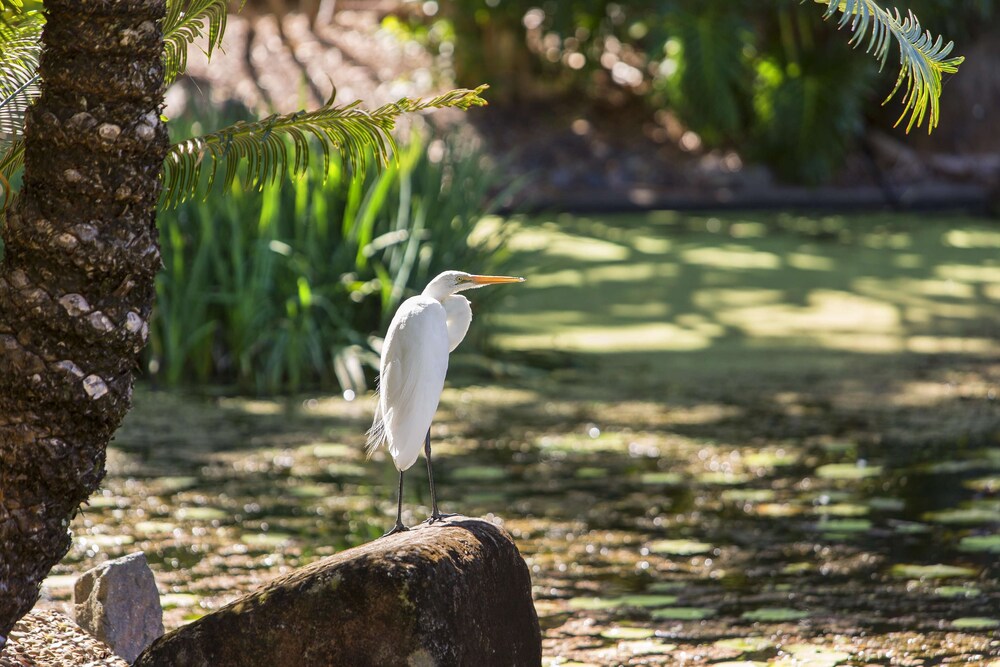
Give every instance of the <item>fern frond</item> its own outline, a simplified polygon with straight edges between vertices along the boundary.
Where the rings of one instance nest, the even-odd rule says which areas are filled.
[[[301,173],[309,166],[311,138],[317,140],[324,159],[324,173],[329,172],[330,150],[336,149],[342,152],[352,169],[363,169],[370,154],[381,164],[386,164],[395,151],[395,144],[390,133],[399,115],[435,108],[451,107],[464,110],[487,103],[480,95],[488,87],[484,85],[473,90],[459,89],[431,99],[414,99],[404,98],[371,111],[360,108],[360,102],[335,107],[333,97],[318,110],[273,116],[254,122],[242,121],[213,133],[179,142],[172,147],[166,158],[164,168],[164,204],[175,205],[193,196],[199,187],[203,168],[210,163],[206,188],[211,188],[216,179],[219,166],[224,164],[223,181],[227,189],[236,179],[240,164],[245,160],[244,180],[248,187],[259,188],[272,181],[289,167],[289,144],[285,139],[291,139],[291,167],[294,172]]]
[[[866,51],[879,60],[881,68],[886,64],[893,39],[898,43],[900,51],[900,71],[894,87],[882,104],[888,103],[906,84],[902,99],[903,110],[895,125],[899,125],[909,115],[906,131],[920,126],[927,117],[929,134],[937,125],[939,118],[939,102],[942,89],[942,74],[957,72],[959,66],[965,59],[961,56],[949,56],[954,46],[953,42],[944,43],[942,36],[934,38],[930,32],[923,29],[916,16],[910,11],[904,18],[897,8],[891,12],[881,7],[872,0],[814,0],[820,4],[828,5],[823,18],[830,18],[839,11],[843,14],[839,22],[838,28],[848,27],[854,33],[849,43],[856,47],[867,41]]]
[[[4,220],[6,208],[12,199],[11,184],[24,159],[23,127],[26,110],[39,95],[38,65],[41,47],[41,34],[44,23],[44,16],[38,11],[17,11],[0,22],[0,222]]]
[[[39,12],[29,12],[17,15],[14,19],[0,23],[0,144],[4,144],[15,141],[22,134],[24,115],[29,105],[39,95],[38,78],[38,66],[41,47],[41,35],[44,19]],[[1,152],[7,147],[0,145]]]
[[[186,70],[188,48],[194,41],[205,36],[207,31],[207,43],[204,50],[206,56],[210,58],[214,50],[220,46],[226,28],[228,0],[167,0],[167,12],[162,24],[164,43],[165,84],[169,84]],[[241,10],[245,0],[240,5]]]

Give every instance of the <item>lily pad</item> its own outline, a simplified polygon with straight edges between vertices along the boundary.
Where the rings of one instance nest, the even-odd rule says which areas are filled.
[[[835,480],[859,480],[874,477],[881,475],[883,470],[882,466],[874,465],[861,465],[854,463],[833,463],[819,466],[815,472],[816,476],[822,479]]]
[[[328,486],[320,484],[298,484],[287,490],[291,495],[297,498],[307,499],[316,498],[321,498],[333,495],[337,493]]]
[[[676,539],[674,540],[659,540],[652,542],[649,546],[650,551],[659,554],[675,555],[682,556],[699,554],[711,551],[714,547],[710,544],[692,540]]]
[[[851,653],[834,648],[808,644],[791,644],[783,646],[782,650],[790,655],[793,659],[793,664],[797,667],[832,667],[851,658]]]
[[[570,598],[568,602],[569,608],[573,610],[580,610],[593,611],[613,609],[623,606],[621,598],[582,597],[581,597]]]
[[[819,505],[814,508],[814,513],[826,516],[855,517],[867,515],[871,509],[868,506],[854,503],[836,503],[828,505]]]
[[[311,446],[310,453],[317,458],[332,458],[345,459],[354,458],[358,453],[358,449],[341,443],[321,443]]]
[[[688,620],[686,621],[701,620],[713,616],[717,610],[712,608],[692,607],[666,607],[668,608],[658,609],[652,612],[652,618],[659,620]]]
[[[181,521],[214,521],[227,519],[232,517],[230,513],[221,509],[212,507],[182,507],[175,512],[176,518]]]
[[[787,608],[778,608],[766,607],[741,613],[741,618],[748,621],[757,622],[788,622],[800,620],[809,616],[809,612]]]
[[[650,608],[661,607],[675,604],[678,598],[674,595],[656,595],[637,594],[625,596],[619,598],[623,605],[634,607]]]
[[[100,547],[108,547],[125,546],[134,543],[134,538],[129,535],[120,534],[116,535],[104,534],[95,534],[93,535],[84,535],[77,538],[77,541],[83,544],[93,544]]]
[[[1000,521],[1000,511],[991,508],[977,507],[970,507],[966,508],[951,509],[926,513],[923,518],[935,522],[949,524],[970,524],[991,523]]]
[[[733,485],[745,483],[752,479],[751,475],[744,473],[740,473],[721,471],[710,471],[696,475],[695,479],[699,482],[712,485]]]
[[[819,530],[825,533],[850,533],[865,532],[871,529],[872,525],[872,521],[865,519],[832,519],[818,522],[815,526]]]
[[[942,586],[934,589],[934,593],[940,597],[951,598],[972,598],[977,597],[983,592],[979,588],[968,586]]]
[[[981,630],[994,629],[1000,627],[1000,620],[986,617],[964,617],[956,619],[951,622],[953,628],[967,630]]]
[[[748,636],[719,640],[713,643],[716,646],[736,650],[744,653],[761,651],[772,647],[773,643],[768,638],[757,636]]]
[[[267,532],[265,533],[246,533],[241,536],[240,540],[247,545],[264,548],[271,548],[283,545],[293,537],[290,534],[278,532]]]
[[[630,641],[623,641],[618,644],[619,650],[635,656],[650,655],[660,655],[668,653],[677,648],[676,644],[663,642],[655,639],[646,639],[648,640]]]
[[[960,551],[973,552],[1000,553],[1000,534],[993,534],[991,535],[972,535],[964,537],[960,540],[958,547]]]
[[[897,564],[891,568],[890,573],[895,577],[915,579],[939,579],[961,577],[971,577],[976,575],[977,571],[971,568],[955,566],[944,564],[918,565],[914,564]]]
[[[1000,476],[995,475],[964,481],[963,486],[974,491],[982,493],[996,493],[1000,492]]]
[[[655,630],[641,627],[625,626],[614,626],[600,633],[600,636],[607,639],[628,639],[633,640],[649,638],[655,636]]]
[[[349,477],[361,477],[366,474],[366,470],[361,466],[349,463],[333,463],[325,466],[324,471],[330,476],[334,478]]]
[[[509,474],[505,468],[497,466],[466,466],[452,471],[450,477],[457,481],[495,481],[507,478]]]
[[[649,485],[654,485],[675,486],[683,483],[684,478],[681,474],[674,472],[653,472],[651,473],[643,473],[640,478],[642,484]]]
[[[906,506],[906,502],[902,499],[890,497],[873,497],[868,500],[868,506],[872,509],[877,511],[892,512],[899,512],[904,510]]]
[[[773,500],[776,496],[775,490],[770,489],[751,489],[726,489],[720,495],[721,499],[726,502],[765,502]]]
[[[141,521],[135,524],[134,528],[136,532],[145,535],[150,535],[172,533],[178,526],[173,522],[157,520],[149,520],[147,521]]]
[[[906,521],[893,522],[892,527],[893,531],[899,534],[922,534],[930,531],[931,527],[922,523]]]

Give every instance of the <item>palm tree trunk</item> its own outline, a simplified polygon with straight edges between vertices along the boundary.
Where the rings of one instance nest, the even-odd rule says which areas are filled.
[[[160,117],[163,89],[162,37],[158,23],[165,11],[165,0],[46,0],[47,21],[41,65],[42,94],[26,118],[26,158],[22,193],[4,227],[5,255],[0,270],[0,637],[6,637],[13,624],[34,605],[42,579],[70,548],[68,527],[79,506],[96,489],[104,474],[106,447],[130,405],[137,354],[145,344],[154,296],[154,277],[160,266],[154,211],[161,187],[159,176],[167,146],[167,133]]]

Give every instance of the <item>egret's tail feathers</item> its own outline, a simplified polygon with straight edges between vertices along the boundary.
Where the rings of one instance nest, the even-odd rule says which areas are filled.
[[[381,406],[377,404],[372,427],[367,431],[366,450],[366,460],[371,458],[380,445],[385,441],[385,424],[381,412]]]

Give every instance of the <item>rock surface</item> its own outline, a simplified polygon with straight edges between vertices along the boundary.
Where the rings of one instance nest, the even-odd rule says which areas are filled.
[[[487,521],[454,516],[447,521],[386,537],[322,560],[273,581],[258,590],[159,639],[138,660],[135,667],[231,667],[303,667],[337,665],[420,666],[468,665],[537,666],[541,664],[540,628],[532,601],[529,572],[509,534]]]
[[[114,652],[130,663],[157,638],[163,635],[162,610],[154,577],[143,553],[139,552],[109,561],[84,573],[76,582],[74,592],[75,616],[79,625],[112,648]]]
[[[25,616],[14,626],[7,643],[0,654],[0,667],[128,667],[127,663],[113,653],[109,647],[96,639],[82,629],[68,617],[56,611],[36,609]]]

